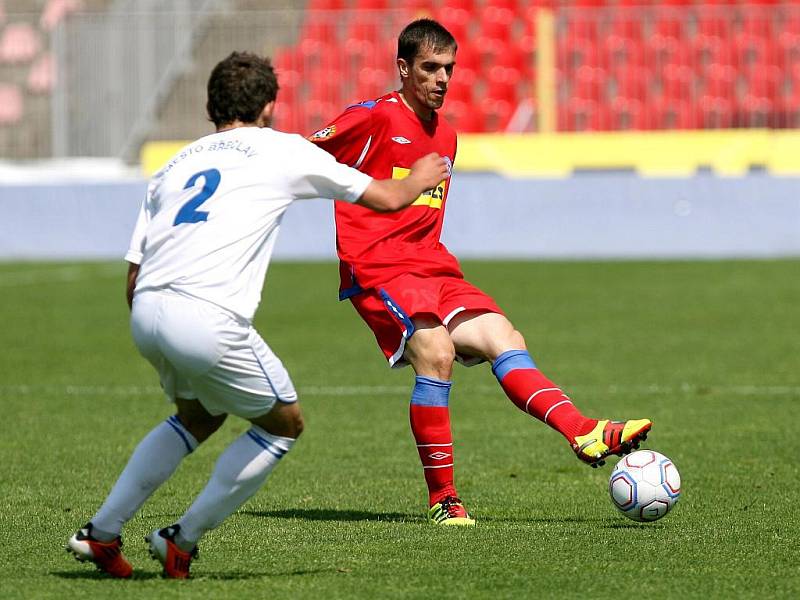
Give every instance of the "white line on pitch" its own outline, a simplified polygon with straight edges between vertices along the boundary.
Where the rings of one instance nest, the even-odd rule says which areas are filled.
[[[66,283],[97,278],[124,277],[124,269],[117,265],[111,266],[92,267],[79,265],[80,266],[68,266],[53,268],[21,270],[6,272],[0,272],[0,287],[8,287],[47,283]]]
[[[726,394],[740,396],[773,396],[800,395],[800,386],[784,386],[730,385],[720,386],[683,383],[679,385],[663,385],[659,384],[641,385],[612,385],[603,387],[580,385],[569,387],[572,392],[576,391],[587,396],[592,393],[613,394],[667,395],[705,393]],[[77,396],[144,396],[161,393],[159,386],[120,385],[44,385],[38,384],[22,385],[0,385],[0,396],[50,394]],[[299,392],[300,396],[321,396],[326,397],[405,395],[410,393],[411,386],[400,385],[392,386],[384,385],[366,386],[316,386],[300,387]],[[482,393],[499,393],[499,388],[495,385],[471,386],[470,391]]]

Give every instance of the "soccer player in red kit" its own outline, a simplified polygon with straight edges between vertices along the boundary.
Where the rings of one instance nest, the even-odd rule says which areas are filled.
[[[600,467],[609,454],[624,455],[638,446],[652,426],[650,420],[610,421],[585,417],[558,386],[546,378],[536,367],[526,349],[526,343],[491,297],[466,281],[455,258],[439,240],[450,184],[450,175],[437,186],[421,195],[412,205],[396,213],[384,214],[343,202],[334,203],[341,282],[340,299],[349,299],[372,331],[392,368],[411,364],[416,374],[410,407],[410,420],[429,492],[429,521],[445,525],[475,525],[455,489],[453,448],[448,405],[453,363],[456,359],[468,366],[488,360],[505,394],[517,407],[559,431],[568,441],[580,460]],[[402,89],[350,107],[330,124],[308,138],[343,162],[377,178],[405,178],[414,159],[435,151],[452,164],[455,159],[457,143],[455,131],[439,113],[456,63],[456,40],[437,21],[422,19],[410,23],[399,35],[397,61]]]

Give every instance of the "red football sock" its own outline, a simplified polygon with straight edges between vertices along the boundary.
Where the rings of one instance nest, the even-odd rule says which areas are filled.
[[[418,375],[409,411],[412,432],[415,438],[429,493],[429,502],[431,506],[448,496],[457,496],[454,484],[454,468],[452,436],[447,400],[451,383]]]
[[[595,426],[598,421],[586,417],[575,407],[570,399],[560,388],[541,373],[525,351],[510,351],[501,355],[494,363],[493,370],[507,396],[517,407],[540,420],[559,432],[572,443],[575,436],[585,434]]]

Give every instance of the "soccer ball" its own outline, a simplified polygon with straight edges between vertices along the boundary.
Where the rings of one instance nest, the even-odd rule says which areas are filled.
[[[609,481],[609,491],[613,504],[626,516],[632,520],[646,522],[658,520],[668,513],[678,501],[681,490],[681,482],[678,470],[669,458],[657,452],[649,450],[640,450],[632,453],[622,458],[614,468]]]

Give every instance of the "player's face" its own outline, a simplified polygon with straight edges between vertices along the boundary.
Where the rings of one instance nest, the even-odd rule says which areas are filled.
[[[451,48],[437,53],[433,48],[428,47],[422,49],[414,59],[412,64],[408,65],[404,59],[398,59],[403,86],[403,91],[406,99],[422,108],[433,110],[439,109],[443,103],[455,64],[455,50]]]

